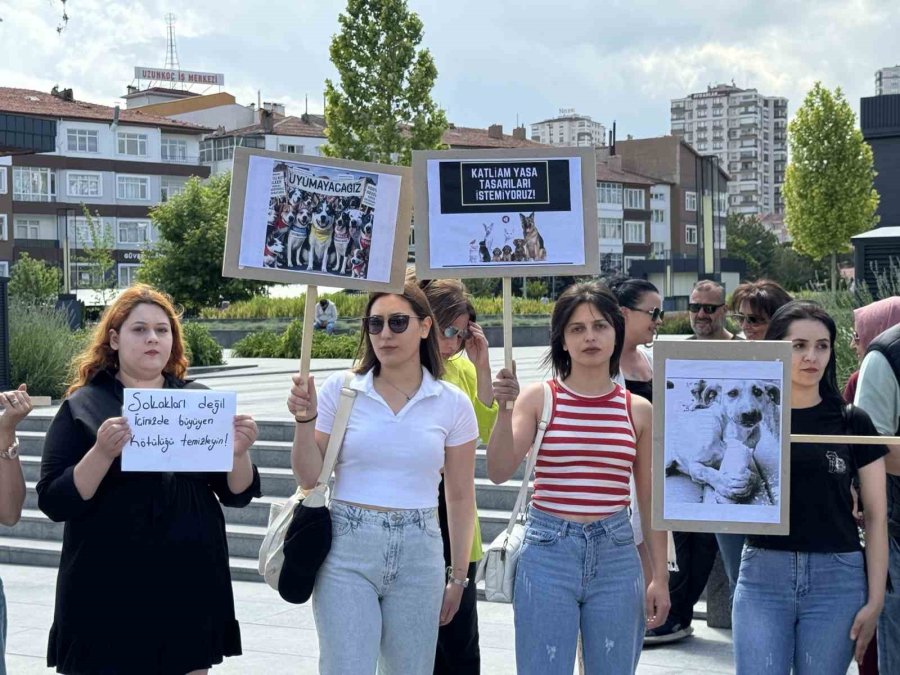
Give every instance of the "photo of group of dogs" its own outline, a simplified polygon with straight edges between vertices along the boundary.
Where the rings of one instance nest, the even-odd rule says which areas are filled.
[[[482,223],[484,234],[482,239],[475,238],[469,241],[468,260],[470,264],[486,263],[527,262],[544,261],[547,257],[547,253],[543,239],[535,223],[535,212],[528,215],[519,213],[521,224],[521,237],[516,237],[516,231],[514,227],[504,227],[502,246],[499,238],[494,235],[495,223]]]
[[[781,454],[781,389],[777,381],[754,379],[722,379],[679,378],[667,380],[665,479],[667,501],[712,504],[734,504],[774,506],[779,505]]]
[[[367,274],[373,227],[373,209],[360,203],[359,197],[328,196],[293,188],[286,195],[270,197],[263,263],[265,267],[319,272],[365,279]]]

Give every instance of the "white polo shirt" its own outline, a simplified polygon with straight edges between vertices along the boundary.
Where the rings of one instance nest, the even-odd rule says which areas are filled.
[[[477,440],[479,433],[472,403],[464,393],[454,385],[436,379],[423,367],[422,384],[416,393],[396,415],[374,387],[373,372],[354,376],[349,386],[359,392],[356,396],[336,469],[332,497],[338,500],[396,509],[419,509],[436,507],[440,472],[445,462],[445,449]],[[343,371],[330,375],[318,393],[318,414],[316,430],[331,434],[344,376]]]

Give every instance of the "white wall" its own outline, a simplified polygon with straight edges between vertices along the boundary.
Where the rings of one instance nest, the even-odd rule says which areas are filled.
[[[257,123],[257,110],[237,104],[228,104],[207,109],[176,114],[167,116],[173,119],[196,124],[214,129],[223,126],[226,131],[243,128]]]

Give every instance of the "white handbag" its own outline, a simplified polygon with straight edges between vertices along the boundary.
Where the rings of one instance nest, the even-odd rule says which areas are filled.
[[[512,603],[517,562],[520,555],[524,538],[525,526],[519,520],[526,503],[528,487],[542,441],[552,413],[553,396],[549,383],[543,382],[544,401],[542,413],[533,444],[526,461],[526,469],[518,495],[506,529],[489,546],[478,566],[475,579],[477,583],[484,581],[485,597],[487,601]]]
[[[340,452],[356,393],[349,385],[354,373],[348,371],[345,375],[334,423],[320,474],[315,488],[307,492],[298,486],[296,492],[284,502],[271,504],[267,530],[258,554],[258,571],[268,585],[277,591],[284,561],[283,549],[285,537],[299,502],[304,501],[305,506],[314,507],[324,506],[327,502],[329,481]]]

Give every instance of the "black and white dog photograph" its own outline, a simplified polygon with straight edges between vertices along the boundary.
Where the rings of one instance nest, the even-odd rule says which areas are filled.
[[[767,507],[779,509],[781,497],[781,418],[784,404],[780,380],[760,378],[667,377],[665,397],[665,501],[668,506],[696,504],[695,513],[714,519],[716,511],[729,512],[728,520],[740,520],[734,508],[719,509],[736,505],[750,508],[748,513]]]
[[[263,267],[299,271],[313,271],[318,273],[366,279],[373,229],[377,175],[327,167],[310,167],[277,162],[273,171],[272,191],[269,199]]]

